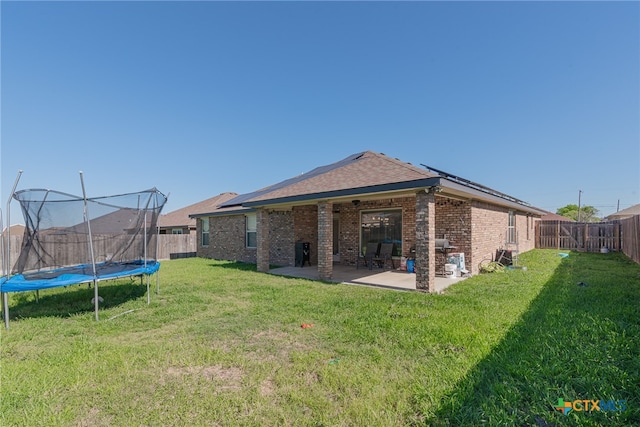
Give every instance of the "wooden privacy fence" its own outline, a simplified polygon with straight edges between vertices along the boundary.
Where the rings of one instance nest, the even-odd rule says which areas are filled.
[[[637,263],[640,263],[640,215],[636,215],[630,218],[620,220],[622,231],[622,250],[626,255]]]
[[[621,251],[636,262],[640,263],[640,214],[630,218],[598,223],[580,223],[561,221],[539,221],[536,226],[536,248],[544,248],[593,252],[602,252],[604,247],[609,251]]]
[[[197,240],[197,234],[158,234],[157,260],[162,260],[191,256],[195,256]],[[23,235],[10,235],[10,264],[14,266],[20,254],[23,239]],[[107,245],[107,240],[101,239],[96,235],[94,242],[97,263],[105,261],[104,256],[99,255],[110,252],[110,250],[103,246]],[[72,252],[75,245],[67,242],[63,244],[57,245],[53,241],[51,251],[64,251],[68,252],[71,259],[75,259]],[[3,243],[2,254],[6,252],[7,241],[6,236]],[[5,271],[3,263],[5,259],[0,259],[0,273]],[[113,245],[113,239],[109,239],[108,244]],[[86,247],[77,248],[86,252]],[[122,237],[125,241],[128,237],[124,235]]]
[[[621,224],[619,220],[614,221],[595,223],[582,223],[562,221],[539,221],[536,226],[536,247],[541,248],[547,248],[594,252],[599,252],[604,248],[613,251],[617,251],[621,250]]]
[[[23,239],[23,235],[10,235],[10,258],[12,266],[17,261],[20,251]],[[5,273],[4,262],[4,258],[6,253],[7,237],[9,236],[4,236],[2,252],[3,256],[0,260],[0,272]]]
[[[197,241],[197,234],[160,234],[159,238],[157,258],[160,260],[176,258],[180,258],[188,256],[195,256]]]

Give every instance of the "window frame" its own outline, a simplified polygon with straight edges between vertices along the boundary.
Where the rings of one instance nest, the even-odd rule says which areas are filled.
[[[507,229],[506,244],[513,244],[517,243],[516,240],[516,225],[517,221],[516,216],[516,212],[513,210],[508,210],[508,222]]]
[[[392,208],[369,209],[359,211],[359,230],[360,252],[361,252],[368,242],[364,239],[363,215],[366,215],[380,213],[392,213],[399,214],[399,230],[397,231],[398,235],[398,239],[391,238],[391,242],[394,243],[394,249],[393,256],[396,257],[402,256],[402,245],[404,216],[402,207],[390,207]],[[386,239],[378,239],[377,243],[384,243]]]
[[[210,243],[210,217],[206,217],[201,219],[201,246],[204,247],[208,247]]]
[[[253,248],[257,248],[257,213],[250,213],[245,215],[245,247],[253,249]],[[254,228],[251,227],[253,221]],[[251,237],[253,237],[253,243],[251,238]],[[251,244],[254,243],[254,245]]]

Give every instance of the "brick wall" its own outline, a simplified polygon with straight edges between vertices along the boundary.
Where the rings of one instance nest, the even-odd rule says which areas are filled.
[[[318,266],[318,260],[317,246],[318,242],[318,210],[316,205],[311,205],[307,206],[293,207],[293,233],[292,251],[294,251],[289,265],[294,265],[295,259],[295,242],[310,242],[310,262],[312,266]],[[280,233],[291,232],[291,229],[287,230],[279,230]]]
[[[408,198],[402,199],[403,215],[403,227],[402,236],[403,244],[402,253],[404,257],[411,257],[411,248],[415,248],[416,244],[416,235],[415,231],[416,223],[416,199],[412,197]]]
[[[256,263],[256,248],[245,248],[245,215],[232,215],[230,216],[218,216],[209,218],[210,228],[209,247],[202,247],[202,235],[200,218],[198,221],[197,229],[198,235],[197,256],[206,258]]]
[[[270,242],[270,215],[267,209],[258,209],[256,213],[256,257],[257,271],[264,272],[268,272],[270,268],[270,259],[269,259],[271,243]]]
[[[437,195],[434,202],[436,238],[447,238],[456,248],[455,252],[465,252],[466,268],[474,274],[478,273],[478,265],[484,258],[493,259],[496,249],[505,248],[505,235],[508,224],[508,209],[480,202],[461,201]],[[402,255],[409,256],[411,247],[416,247],[416,197],[388,198],[372,201],[362,201],[357,206],[350,202],[333,205],[332,212],[339,217],[340,230],[338,243],[341,264],[354,265],[360,249],[360,212],[364,210],[401,209],[403,222]],[[294,206],[291,211],[278,211],[269,213],[269,264],[283,266],[295,264],[295,242],[309,242],[311,246],[310,262],[314,266],[318,266],[318,205]],[[245,215],[210,217],[210,245],[205,248],[201,246],[201,225],[199,220],[197,234],[198,238],[197,255],[203,257],[257,263],[256,248],[245,248]],[[535,222],[539,219],[516,213],[516,229],[518,233],[520,254],[535,247]],[[436,273],[444,270],[444,256],[435,253]]]
[[[471,204],[467,201],[462,201],[441,196],[436,196],[435,201],[435,238],[440,239],[447,238],[450,244],[456,248],[449,252],[461,252],[465,254],[465,266],[468,270],[468,259],[470,258],[472,246],[471,240]],[[436,262],[436,271],[441,274],[444,272],[444,264],[446,263],[445,254],[437,251],[435,260]]]
[[[479,272],[478,264],[484,259],[493,259],[495,255],[495,251],[504,246],[506,232],[508,224],[508,210],[506,209],[479,202],[473,202],[472,211],[472,225],[473,229],[472,242],[473,250],[467,260],[467,267],[474,275]]]
[[[435,197],[433,193],[418,192],[416,196],[416,241],[417,239],[415,266],[416,272],[416,288],[425,290],[431,292],[434,290],[436,269],[435,260],[436,253],[435,248],[435,239],[431,238],[435,235]]]
[[[290,211],[278,211],[270,213],[270,239],[269,260],[270,264],[282,266],[294,265],[295,259],[294,219],[294,214]]]
[[[318,270],[319,278],[323,280],[330,280],[332,277],[332,252],[333,246],[332,242],[333,234],[333,226],[332,213],[333,205],[329,202],[322,202],[318,204],[318,241],[319,243],[317,248],[318,256]]]
[[[509,208],[500,207],[481,202],[474,201],[472,205],[472,217],[473,233],[471,242],[472,250],[469,257],[465,254],[467,267],[474,275],[479,272],[479,264],[486,259],[494,259],[497,249],[507,249],[516,250],[516,245],[512,244],[507,246],[506,239],[509,217]],[[535,248],[535,224],[536,218],[530,216],[527,220],[527,215],[516,211],[516,230],[518,238],[518,248],[519,254]]]
[[[353,203],[343,203],[341,204],[334,204],[333,210],[335,215],[339,215],[339,226],[340,230],[338,246],[340,254],[340,264],[354,265],[359,251],[360,240],[359,231],[359,207],[354,206]]]
[[[197,256],[206,258],[257,263],[257,248],[245,248],[245,215],[232,215],[230,216],[218,216],[209,218],[210,224],[210,243],[208,247],[202,247],[201,241],[202,237],[200,220],[198,222],[197,231],[198,235]],[[293,217],[292,212],[278,212],[269,213],[269,263],[275,265],[294,265],[294,258]]]
[[[518,234],[519,251],[521,253],[535,248],[535,225],[539,218],[524,214],[517,214],[516,219],[516,230]]]

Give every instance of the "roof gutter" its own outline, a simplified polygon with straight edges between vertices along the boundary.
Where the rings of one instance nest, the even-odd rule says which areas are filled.
[[[243,207],[239,205],[237,208],[217,211],[206,213],[190,214],[188,218],[195,218],[212,217],[221,216],[236,215],[255,212],[257,209]]]
[[[441,180],[441,177],[432,177],[423,179],[378,185],[340,190],[322,192],[271,199],[260,200],[256,201],[249,201],[243,204],[243,206],[250,207],[259,207],[277,204],[289,204],[321,199],[332,199],[352,196],[356,196],[413,189],[418,190],[424,188],[438,186]]]
[[[437,186],[436,192],[445,196],[450,195],[469,200],[479,200],[542,216],[545,212],[523,203],[488,193],[442,177],[437,176],[422,179],[339,190],[321,192],[262,200],[248,201],[230,208],[225,208],[208,213],[190,214],[188,218],[197,218],[232,215],[236,215],[255,212],[259,207],[288,204],[299,204],[311,201],[354,197],[373,196],[377,194],[412,190],[419,191]]]

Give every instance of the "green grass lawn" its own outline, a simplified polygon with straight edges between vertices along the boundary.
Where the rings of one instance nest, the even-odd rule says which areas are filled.
[[[535,250],[520,256],[527,270],[480,275],[451,286],[442,296],[284,278],[256,272],[253,265],[192,258],[162,262],[159,294],[153,293],[147,306],[146,287],[137,280],[102,282],[99,289],[104,301],[100,322],[95,322],[92,303],[93,290],[84,285],[41,292],[37,304],[34,293],[10,294],[11,328],[1,332],[0,426],[401,426],[420,425],[450,426],[640,425],[640,267],[621,255],[572,253],[564,259],[555,251]],[[555,409],[559,401],[599,400],[621,410],[572,411],[565,415]]]

